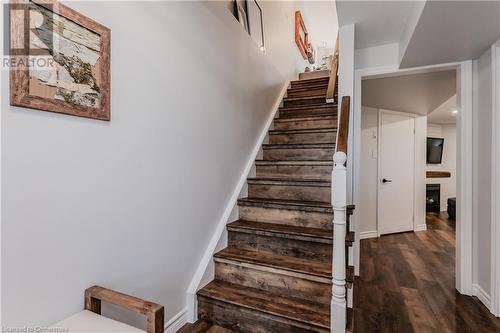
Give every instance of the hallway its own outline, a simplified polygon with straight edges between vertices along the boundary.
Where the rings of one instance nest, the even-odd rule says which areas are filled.
[[[500,332],[500,319],[496,319],[478,299],[457,294],[454,287],[455,271],[455,222],[448,220],[446,213],[428,213],[427,218],[428,231],[395,234],[361,241],[361,269],[355,292],[355,332],[482,332]]]

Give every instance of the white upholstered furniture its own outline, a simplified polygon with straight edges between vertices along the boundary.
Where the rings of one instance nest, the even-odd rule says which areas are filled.
[[[94,286],[85,290],[85,310],[75,314],[59,322],[52,325],[51,328],[59,328],[69,332],[102,333],[159,333],[164,331],[164,310],[163,306],[131,296],[98,286]],[[126,324],[107,318],[101,315],[101,300],[141,314],[145,315],[147,319],[147,332]]]

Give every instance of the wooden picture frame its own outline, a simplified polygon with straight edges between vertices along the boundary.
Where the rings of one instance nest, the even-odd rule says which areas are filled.
[[[309,42],[308,34],[307,29],[301,15],[301,11],[296,11],[295,14],[295,41],[304,60],[306,60],[308,57],[307,53]]]
[[[250,25],[248,11],[248,5],[247,0],[234,0],[234,8],[235,16],[247,33],[250,34]]]
[[[55,0],[15,0],[10,2],[10,48],[11,58],[17,65],[10,68],[10,99],[11,105],[76,116],[109,121],[111,117],[110,108],[110,29],[64,5]],[[70,42],[75,44],[83,39],[73,34],[58,30],[56,34],[50,36],[52,43],[43,44],[47,57],[60,60],[53,66],[57,69],[55,82],[45,83],[44,89],[52,89],[58,92],[51,98],[33,94],[33,88],[30,92],[30,83],[33,77],[30,73],[30,61],[39,50],[33,50],[31,44],[35,38],[43,39],[37,35],[33,36],[37,31],[38,27],[29,26],[34,22],[29,18],[33,15],[38,18],[42,17],[44,28],[43,38],[48,39],[47,35],[56,31],[46,27],[52,24],[52,28],[70,27],[86,33],[94,38],[96,50],[90,50],[95,53],[93,67],[78,57],[74,58],[59,53],[62,49],[61,44]],[[61,76],[71,81],[63,82]],[[64,71],[65,77],[57,71]],[[43,15],[53,15],[48,19]],[[59,63],[63,62],[64,66]]]

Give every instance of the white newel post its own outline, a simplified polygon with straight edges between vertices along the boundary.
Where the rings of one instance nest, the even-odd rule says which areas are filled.
[[[332,173],[332,203],[334,215],[333,222],[333,267],[331,313],[331,333],[344,333],[346,328],[347,312],[345,279],[346,279],[345,245],[346,227],[347,185],[347,169],[345,165],[348,156],[343,152],[336,152],[333,157],[334,165]]]

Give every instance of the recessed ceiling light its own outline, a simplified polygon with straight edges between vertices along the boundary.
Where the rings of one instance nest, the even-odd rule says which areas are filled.
[[[458,110],[453,110],[452,112],[453,114],[457,114],[458,112]]]

